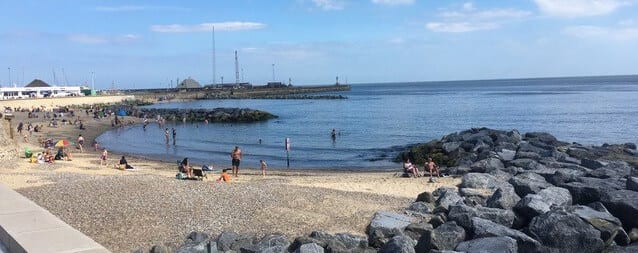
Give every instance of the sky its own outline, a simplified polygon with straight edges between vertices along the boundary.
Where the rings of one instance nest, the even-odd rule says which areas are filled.
[[[199,1],[65,0],[0,0],[0,77],[0,84],[4,87],[11,83],[21,86],[36,78],[54,85],[90,85],[93,76],[96,89],[166,88],[189,76],[203,84],[220,83],[223,76],[225,83],[235,83],[234,50],[239,55],[240,81],[261,85],[273,80],[300,85],[333,84],[337,75],[341,83],[407,82],[425,81],[608,75],[638,74],[638,0],[511,0],[507,1],[377,0],[238,0],[228,1],[206,0]],[[213,26],[215,30],[215,71],[213,71]]]

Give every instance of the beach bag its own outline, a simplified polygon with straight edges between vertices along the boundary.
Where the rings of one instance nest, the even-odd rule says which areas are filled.
[[[186,179],[187,177],[188,176],[184,173],[180,172],[176,174],[176,179],[180,179],[180,180],[182,179]]]

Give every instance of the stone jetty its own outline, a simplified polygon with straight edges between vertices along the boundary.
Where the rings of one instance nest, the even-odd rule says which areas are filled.
[[[436,252],[587,252],[638,252],[638,170],[636,166],[638,155],[635,144],[629,143],[616,145],[588,146],[560,141],[550,134],[533,132],[522,134],[515,130],[507,131],[479,128],[451,134],[425,144],[416,145],[400,156],[420,161],[432,156],[442,167],[445,174],[463,178],[458,188],[440,188],[432,192],[422,192],[413,203],[400,212],[379,211],[372,218],[363,236],[344,233],[331,234],[321,231],[314,231],[307,235],[292,239],[280,234],[269,234],[262,237],[225,231],[215,237],[194,231],[175,252],[388,252],[413,253]],[[166,247],[159,245],[153,247],[150,252],[168,252]],[[149,252],[141,249],[135,252]]]

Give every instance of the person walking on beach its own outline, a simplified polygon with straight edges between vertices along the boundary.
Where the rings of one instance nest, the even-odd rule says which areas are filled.
[[[78,141],[78,146],[79,148],[81,153],[83,153],[84,138],[83,138],[82,134],[79,134]]]
[[[165,142],[168,146],[169,142],[169,132],[168,128],[165,128]]]
[[[260,160],[261,169],[262,173],[262,177],[265,177],[266,175],[267,164],[266,163],[264,160]]]
[[[107,149],[104,149],[101,155],[100,160],[100,165],[108,165],[107,163],[107,159],[108,153]]]
[[[173,145],[177,144],[176,143],[176,129],[174,128],[172,128],[172,131]]]
[[[22,134],[22,131],[24,126],[23,122],[20,122],[17,127],[17,130],[19,134]]]
[[[242,153],[239,147],[237,145],[231,153],[232,163],[232,171],[235,177],[237,177],[241,159],[242,157]]]

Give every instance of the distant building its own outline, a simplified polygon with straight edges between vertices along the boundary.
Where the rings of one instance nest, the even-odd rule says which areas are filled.
[[[43,81],[39,79],[34,79],[34,80],[25,86],[26,87],[32,88],[35,87],[51,87],[50,85]]]
[[[189,77],[176,86],[177,89],[187,89],[200,88],[202,87],[199,82],[198,82],[190,77]]]
[[[281,82],[268,82],[266,86],[264,87],[271,88],[284,88],[288,87],[287,85]]]

